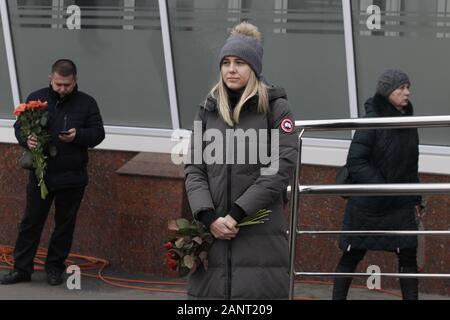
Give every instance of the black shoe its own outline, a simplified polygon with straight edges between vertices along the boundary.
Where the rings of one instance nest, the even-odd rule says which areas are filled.
[[[30,282],[31,280],[31,275],[15,270],[11,270],[8,274],[4,275],[4,276],[1,282],[2,285],[10,285],[22,282]]]
[[[419,296],[418,283],[418,279],[416,278],[400,278],[400,284],[402,295],[403,300],[418,300]],[[418,271],[417,267],[402,267],[404,268],[400,268],[400,273],[418,273]]]
[[[61,272],[53,270],[49,270],[51,271],[47,271],[47,283],[52,286],[56,286],[61,284],[63,283],[62,274]]]

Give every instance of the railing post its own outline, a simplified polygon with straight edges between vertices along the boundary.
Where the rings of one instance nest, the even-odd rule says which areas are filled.
[[[298,149],[296,165],[292,179],[291,196],[290,220],[289,239],[289,282],[290,280],[289,289],[289,299],[293,300],[294,296],[295,274],[295,257],[296,249],[297,229],[299,210],[299,184],[301,169],[302,145],[302,140],[305,130],[302,130],[298,138]]]
[[[298,151],[295,172],[292,179],[289,238],[289,299],[293,301],[294,293],[295,276],[371,276],[375,274],[312,273],[302,272],[295,272],[295,260],[297,235],[314,234],[359,234],[360,231],[341,232],[333,231],[301,231],[297,230],[301,210],[299,203],[302,195],[366,195],[372,195],[388,193],[389,194],[407,195],[414,194],[419,189],[421,193],[432,194],[450,191],[448,184],[435,184],[429,185],[425,188],[419,188],[415,185],[408,184],[400,185],[388,185],[388,187],[377,185],[363,185],[358,187],[338,186],[299,186],[301,169],[302,139],[306,130],[319,131],[365,129],[394,129],[450,127],[450,116],[407,117],[402,119],[396,118],[347,119],[303,121],[296,121],[296,130],[302,130],[298,138]],[[387,276],[419,278],[433,277],[450,278],[450,274],[403,274],[376,274],[381,276]],[[364,231],[363,234],[372,235],[379,234],[393,235],[407,233],[409,231]],[[416,234],[450,235],[449,231],[430,231],[424,232],[412,231]]]

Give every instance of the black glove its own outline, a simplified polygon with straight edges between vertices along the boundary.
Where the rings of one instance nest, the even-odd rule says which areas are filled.
[[[213,222],[217,219],[215,215],[215,211],[212,209],[208,209],[210,210],[205,210],[200,212],[197,214],[198,218],[199,221],[203,224],[204,224],[208,231]]]
[[[238,205],[235,203],[233,205],[229,214],[238,224],[244,219],[247,215],[243,209]]]

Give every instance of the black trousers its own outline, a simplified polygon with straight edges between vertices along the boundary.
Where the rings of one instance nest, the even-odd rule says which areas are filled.
[[[352,249],[352,250],[344,252],[342,257],[336,269],[336,273],[354,273],[358,264],[364,257],[367,251],[365,250],[356,250]],[[399,273],[418,273],[417,260],[417,248],[405,248],[407,249],[402,249],[397,252],[399,263]],[[401,278],[400,281],[402,296],[404,300],[418,300],[418,280],[415,278]],[[346,300],[347,296],[352,280],[352,278],[338,278],[336,277],[334,281],[333,294],[332,300]]]
[[[55,227],[50,240],[45,267],[47,271],[52,270],[62,273],[65,269],[64,263],[71,249],[77,214],[83,197],[85,187],[80,187],[50,192],[45,200],[41,199],[40,190],[37,185],[37,179],[30,178],[27,188],[27,200],[25,213],[20,225],[14,252],[14,269],[27,274],[33,273],[34,269],[34,264],[33,260],[38,249],[41,236],[51,206],[54,200],[55,206]]]

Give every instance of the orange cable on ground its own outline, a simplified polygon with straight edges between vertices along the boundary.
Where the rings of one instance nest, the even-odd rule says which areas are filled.
[[[112,286],[123,288],[141,290],[143,291],[169,293],[186,294],[186,290],[166,289],[151,287],[143,287],[139,286],[122,284],[116,282],[121,282],[148,285],[162,285],[185,286],[186,282],[182,281],[178,282],[168,281],[150,281],[104,276],[103,272],[109,264],[107,260],[99,258],[77,254],[70,254],[66,262],[70,265],[76,264],[82,271],[98,270],[97,274],[85,273],[80,273],[84,276],[98,279]],[[12,255],[14,248],[10,246],[0,245],[0,263],[5,265],[0,265],[0,269],[12,269],[13,265],[13,259]],[[35,270],[44,270],[44,261],[48,251],[44,249],[39,249],[34,260],[35,264]],[[297,280],[296,283],[300,283],[316,285],[333,285],[333,282]],[[391,291],[380,289],[375,290],[376,291],[400,297],[401,295]],[[318,299],[303,297],[295,297],[295,300],[318,300]],[[366,287],[358,285],[352,285],[353,288],[367,289]],[[75,263],[81,260],[88,261],[81,263],[82,262]]]
[[[108,261],[103,259],[77,254],[70,254],[66,261],[69,265],[76,264],[82,271],[94,270],[98,270],[96,275],[88,273],[80,273],[84,276],[99,279],[112,286],[153,292],[173,293],[186,294],[186,291],[180,290],[156,288],[142,287],[123,284],[112,282],[114,281],[152,285],[185,285],[185,282],[175,282],[149,281],[128,279],[104,276],[103,273],[104,269],[109,265]],[[9,246],[0,245],[0,263],[6,264],[6,266],[0,266],[1,269],[11,269],[13,266],[13,259],[12,255],[14,248]],[[39,249],[34,260],[35,264],[35,270],[44,270],[44,261],[48,251],[44,249]],[[77,260],[84,260],[88,262],[76,263]]]

